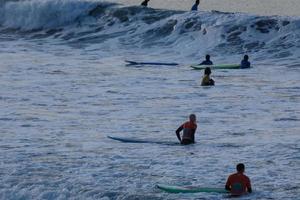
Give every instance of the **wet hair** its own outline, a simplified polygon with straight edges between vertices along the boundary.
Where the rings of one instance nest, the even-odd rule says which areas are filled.
[[[211,74],[211,70],[210,67],[206,67],[204,73],[206,75],[210,75]]]
[[[244,60],[248,60],[249,58],[249,56],[248,55],[244,55]]]
[[[243,163],[239,163],[238,165],[237,163],[236,170],[239,172],[243,172],[245,169],[245,165]]]
[[[189,117],[190,120],[195,119],[196,119],[196,115],[194,114],[190,114]]]
[[[210,60],[210,55],[207,54],[206,56],[206,60]]]

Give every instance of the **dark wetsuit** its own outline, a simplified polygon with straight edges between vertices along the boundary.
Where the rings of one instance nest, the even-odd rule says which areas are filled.
[[[197,11],[198,9],[198,4],[197,5],[196,3],[192,6],[191,11]]]
[[[176,134],[178,139],[181,143],[181,144],[185,145],[195,143],[195,134],[197,127],[197,125],[193,123],[188,121],[183,124],[176,130]],[[180,134],[180,133],[183,129],[183,134],[181,139]]]
[[[143,6],[147,7],[148,5],[148,1],[146,0],[142,2],[141,5],[142,6]]]
[[[244,68],[250,68],[251,65],[249,61],[243,60],[241,62],[241,67],[239,67],[243,69]]]
[[[209,60],[206,60],[201,63],[198,65],[213,65],[213,62]]]

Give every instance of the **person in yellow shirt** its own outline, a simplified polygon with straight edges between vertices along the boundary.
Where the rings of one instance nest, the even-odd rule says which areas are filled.
[[[215,81],[210,77],[211,71],[210,67],[206,67],[204,71],[204,75],[201,83],[201,86],[213,86],[215,85]]]

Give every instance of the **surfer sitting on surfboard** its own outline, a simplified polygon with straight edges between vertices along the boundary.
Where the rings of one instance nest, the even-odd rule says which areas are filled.
[[[204,71],[204,75],[202,79],[201,86],[214,86],[215,83],[213,79],[210,78],[211,71],[210,67],[206,67]]]
[[[206,55],[206,60],[205,60],[198,65],[213,65],[213,63],[210,59],[210,55]]]
[[[186,145],[190,144],[195,143],[195,135],[194,137],[197,127],[196,120],[196,116],[195,114],[191,114],[189,117],[189,121],[186,122],[179,127],[176,131],[176,133],[177,137],[181,144]],[[183,134],[181,139],[180,133],[183,129]]]
[[[250,64],[251,65],[249,61],[247,60],[249,60],[249,56],[247,55],[245,55],[243,60],[241,62],[241,66],[239,67],[243,69],[244,68],[250,68]]]
[[[147,7],[148,6],[148,2],[151,0],[144,0],[141,4],[141,6],[143,6]]]
[[[245,167],[243,163],[239,163],[236,167],[237,171],[238,172],[229,176],[225,186],[225,189],[231,192],[231,194],[235,196],[239,196],[244,194],[248,192],[249,193],[253,192],[252,191],[250,180],[245,174],[244,176]]]
[[[196,0],[194,5],[192,6],[191,11],[197,11],[198,9],[199,3],[200,5],[200,0]]]

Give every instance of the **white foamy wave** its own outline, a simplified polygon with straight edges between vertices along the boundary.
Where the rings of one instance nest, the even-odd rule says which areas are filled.
[[[236,13],[208,12],[187,12],[147,9],[139,7],[115,7],[103,9],[101,6],[90,11],[89,15],[97,19],[93,22],[93,28],[83,34],[82,31],[72,34],[71,37],[64,37],[71,42],[75,43],[79,42],[84,43],[97,44],[106,42],[110,44],[119,44],[118,48],[121,46],[143,49],[157,48],[162,49],[166,49],[174,54],[181,54],[185,57],[189,56],[194,57],[205,53],[220,54],[242,54],[259,52],[266,56],[282,58],[291,56],[296,52],[300,45],[300,20],[294,17],[266,16],[259,16]]]
[[[10,28],[28,31],[29,37],[59,38],[75,45],[90,45],[105,46],[112,51],[123,49],[164,49],[172,54],[180,54],[186,57],[193,57],[207,53],[216,54],[241,54],[258,52],[265,57],[280,58],[289,57],[298,53],[300,45],[300,19],[296,17],[266,16],[257,16],[238,13],[206,12],[189,12],[146,8],[139,6],[117,6],[111,3],[82,0],[29,0],[24,1],[9,1],[0,6],[2,16],[0,16],[0,25],[5,28]],[[35,34],[36,30],[41,30],[42,33]],[[50,32],[49,29],[56,29]]]

